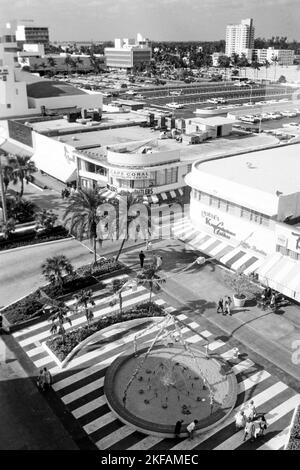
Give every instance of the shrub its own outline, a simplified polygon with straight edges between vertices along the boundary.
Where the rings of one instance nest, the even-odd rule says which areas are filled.
[[[60,335],[49,339],[46,343],[49,348],[50,348],[60,361],[63,361],[70,352],[81,342],[98,331],[99,331],[114,324],[139,318],[158,316],[164,316],[165,312],[161,306],[149,302],[140,304],[120,314],[119,312],[116,314],[103,317],[99,320],[95,321],[88,326],[81,327],[66,333],[64,341]]]
[[[89,275],[96,277],[109,273],[122,268],[123,266],[120,262],[116,261],[112,258],[111,259],[107,259],[101,260],[95,265],[90,264],[90,265],[81,266],[81,267],[76,270],[77,274],[82,276]]]
[[[42,313],[41,309],[43,304],[42,303],[39,296],[39,291],[30,294],[26,297],[10,305],[2,310],[1,313],[5,315],[6,319],[12,324],[15,324],[41,315]]]
[[[293,421],[288,442],[285,448],[285,450],[300,450],[300,406],[298,406],[298,408],[296,412],[295,413],[294,421]]]

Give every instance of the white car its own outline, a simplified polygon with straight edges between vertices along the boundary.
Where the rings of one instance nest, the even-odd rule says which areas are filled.
[[[283,127],[299,127],[300,125],[300,124],[295,122],[293,122],[289,123],[283,124]]]
[[[269,120],[270,118],[268,113],[262,113],[260,116],[261,120],[264,121]]]
[[[273,113],[269,113],[269,117],[273,120],[279,119],[282,118],[282,115],[274,112]]]
[[[297,115],[297,113],[290,111],[282,111],[281,114],[285,117],[296,117]]]
[[[218,104],[218,99],[216,98],[210,98],[212,99],[208,99],[207,102],[207,103]]]
[[[177,103],[173,102],[175,103],[170,103],[166,104],[166,107],[173,109],[180,109],[184,108],[184,105],[182,104]]]

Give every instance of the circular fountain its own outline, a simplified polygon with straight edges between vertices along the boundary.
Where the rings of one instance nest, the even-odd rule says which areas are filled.
[[[174,332],[166,331],[163,326],[161,336],[157,335],[149,348],[138,350],[135,343],[135,351],[129,350],[124,354],[116,359],[107,370],[104,385],[104,392],[109,406],[122,422],[133,426],[138,430],[144,433],[164,437],[174,437],[174,427],[177,420],[184,420],[182,431],[194,419],[198,420],[197,431],[204,431],[217,424],[229,414],[235,405],[237,393],[237,385],[235,376],[226,362],[216,357],[207,357],[200,349],[183,341],[168,341],[168,337],[174,339]],[[178,324],[176,328],[178,333]]]

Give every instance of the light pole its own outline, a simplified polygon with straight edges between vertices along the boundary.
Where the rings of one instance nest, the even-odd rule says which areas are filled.
[[[7,222],[7,211],[6,202],[4,185],[3,178],[2,168],[1,159],[2,155],[0,153],[0,185],[1,197],[2,205],[3,221],[5,225]],[[0,144],[0,147],[5,143],[6,139]]]

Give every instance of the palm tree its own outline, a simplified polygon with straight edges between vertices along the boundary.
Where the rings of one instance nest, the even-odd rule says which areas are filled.
[[[256,70],[256,78],[258,78],[258,72],[260,69],[260,64],[257,60],[253,60],[255,61],[252,61],[251,67],[255,70],[254,71]]]
[[[61,301],[58,302],[53,300],[50,304],[50,308],[52,313],[48,320],[52,322],[50,330],[50,333],[54,335],[58,334],[62,336],[63,343],[65,343],[65,337],[66,331],[64,326],[67,321],[71,326],[72,323],[68,315],[72,311],[65,303]]]
[[[88,327],[90,326],[90,322],[94,317],[93,311],[91,307],[95,306],[95,302],[93,299],[93,294],[92,290],[81,290],[79,293],[74,295],[73,298],[75,299],[76,303],[76,310],[83,310],[87,319]]]
[[[269,61],[267,59],[265,60],[263,65],[265,66],[266,72],[266,80],[267,82],[267,78],[268,72],[267,74],[268,69],[270,66],[271,65]]]
[[[119,304],[120,314],[122,314],[122,305],[123,301],[122,296],[122,289],[126,283],[127,281],[123,279],[114,279],[111,285],[111,289],[113,294],[119,298]],[[114,299],[110,301],[110,306],[114,306],[117,302],[116,298],[114,298]]]
[[[54,58],[52,57],[48,57],[47,60],[48,64],[51,68],[55,68],[57,64]]]
[[[71,196],[69,200],[69,204],[65,211],[63,218],[65,221],[65,225],[69,224],[69,230],[74,236],[80,240],[82,240],[85,235],[93,242],[94,262],[96,265],[97,261],[97,249],[96,245],[97,239],[97,226],[101,219],[97,212],[99,206],[106,201],[104,195],[96,189],[80,189]]]
[[[153,290],[154,288],[159,289],[160,289],[160,285],[166,282],[166,280],[165,279],[161,279],[157,273],[157,268],[153,263],[153,265],[145,267],[142,272],[137,275],[137,281],[138,285],[142,285],[148,287],[150,291],[149,303],[150,302],[151,304]]]
[[[278,58],[277,56],[272,56],[271,61],[273,62],[274,66],[274,83],[276,80],[276,74],[277,70]]]
[[[27,183],[34,181],[33,173],[37,171],[35,166],[33,162],[31,161],[29,156],[17,155],[8,157],[8,167],[6,173],[7,178],[11,181],[15,186],[19,181],[21,185],[20,194],[20,199],[24,193],[24,178]]]
[[[36,225],[35,228],[36,230],[40,229],[44,229],[45,231],[49,231],[53,229],[55,223],[58,218],[59,217],[50,210],[43,209],[43,210],[36,213],[35,218]]]
[[[77,67],[81,65],[79,64],[83,64],[83,60],[79,57],[75,57],[77,58],[74,60],[76,71],[77,73]]]
[[[71,66],[73,62],[72,58],[68,55],[65,58],[64,63],[67,67],[67,70],[69,74],[69,66]]]
[[[52,284],[58,286],[62,289],[64,282],[63,274],[70,275],[74,274],[74,270],[72,265],[68,259],[65,255],[58,255],[51,258],[47,258],[45,262],[43,263],[42,268],[42,273],[46,279]]]
[[[149,234],[148,221],[148,209],[147,212],[147,216],[137,209],[135,211],[134,204],[142,204],[142,200],[141,197],[133,193],[127,193],[126,196],[121,196],[118,198],[119,208],[118,215],[119,213],[119,231],[122,224],[122,229],[126,224],[126,231],[116,258],[116,261],[118,261],[125,243],[129,239],[130,233],[130,228],[133,222],[138,219],[140,224],[141,228],[147,231],[147,234]],[[126,221],[122,216],[122,212],[123,207],[125,209],[125,213]],[[122,209],[120,211],[120,204]],[[121,203],[124,202],[124,205]]]

